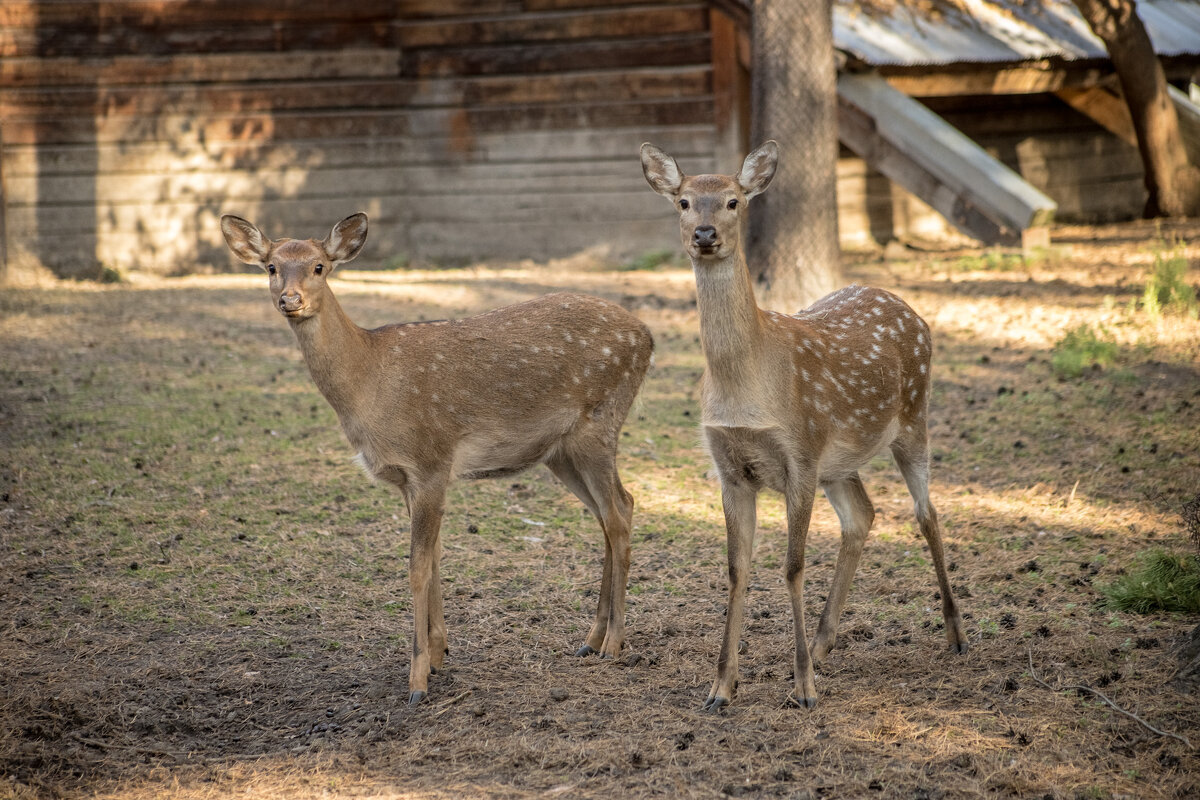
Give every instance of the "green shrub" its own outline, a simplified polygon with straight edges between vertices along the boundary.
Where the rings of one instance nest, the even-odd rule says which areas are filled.
[[[1157,317],[1169,312],[1175,312],[1196,318],[1200,310],[1195,290],[1187,281],[1188,263],[1181,246],[1177,246],[1168,251],[1160,249],[1156,250],[1153,271],[1146,283],[1141,301],[1143,309],[1152,316]]]
[[[1100,590],[1106,597],[1105,605],[1108,609],[1140,613],[1169,612],[1200,613],[1200,558],[1190,555],[1178,555],[1159,550],[1143,554],[1137,569]]]
[[[1065,336],[1055,344],[1050,362],[1055,373],[1061,377],[1074,378],[1080,377],[1087,368],[1111,366],[1115,361],[1120,349],[1107,330],[1102,327],[1096,332],[1089,324],[1082,324],[1067,332]]]
[[[649,251],[635,258],[624,265],[623,269],[632,271],[645,270],[652,270],[664,265],[674,264],[677,256],[676,251],[663,249]]]

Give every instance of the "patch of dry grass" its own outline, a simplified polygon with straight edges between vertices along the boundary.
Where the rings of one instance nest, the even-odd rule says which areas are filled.
[[[410,622],[407,577],[407,518],[395,493],[364,481],[258,275],[7,289],[0,300],[0,739],[0,796],[185,797],[926,797],[1182,797],[1196,794],[1200,758],[1178,742],[1157,737],[1088,696],[1042,688],[1027,674],[1029,656],[1050,685],[1091,684],[1153,724],[1200,739],[1196,697],[1173,683],[1172,643],[1194,623],[1176,616],[1114,613],[1100,608],[1094,586],[1120,576],[1146,548],[1188,549],[1180,509],[1200,489],[1200,323],[1185,318],[1152,319],[1129,308],[1153,262],[1153,227],[1059,230],[1054,258],[1013,271],[963,270],[960,253],[914,255],[910,262],[854,262],[848,277],[898,291],[931,322],[937,341],[933,410],[934,490],[973,651],[962,659],[945,652],[934,579],[897,470],[880,458],[862,476],[879,511],[832,655],[817,677],[821,704],[811,714],[785,708],[792,620],[780,570],[786,545],[781,501],[763,496],[738,698],[723,715],[699,713],[715,664],[726,594],[720,497],[697,445],[695,383],[703,368],[689,271],[673,267],[631,272],[578,264],[392,273],[349,271],[333,281],[342,303],[360,324],[462,315],[565,286],[605,295],[636,311],[655,331],[658,358],[624,433],[620,468],[637,502],[626,655],[613,662],[571,658],[596,602],[601,557],[599,528],[543,469],[503,481],[457,485],[447,503],[443,570],[451,652],[425,706],[406,707]],[[1123,348],[1114,367],[1065,382],[1049,366],[1052,344],[1076,324],[1106,325]],[[838,547],[836,516],[820,501],[809,542],[809,614],[818,615]]]

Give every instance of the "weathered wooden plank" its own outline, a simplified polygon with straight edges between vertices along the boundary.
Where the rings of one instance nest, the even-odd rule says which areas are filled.
[[[1059,90],[1054,94],[1077,111],[1087,116],[1125,142],[1136,147],[1137,138],[1127,106],[1124,100],[1106,88],[1100,87],[1092,87],[1084,89],[1070,88]]]
[[[190,172],[58,175],[30,175],[8,178],[7,199],[11,206],[40,204],[44,205],[77,203],[83,197],[102,204],[193,201],[209,203],[236,196],[287,197],[291,198],[344,196],[358,198],[395,194],[403,188],[416,202],[426,195],[450,195],[462,197],[502,199],[572,195],[595,193],[640,191],[644,180],[635,161],[563,162],[550,164],[484,165],[451,169],[441,166],[406,166],[396,165],[338,168],[297,166],[270,170],[198,170]]]
[[[507,76],[487,76],[445,79],[428,79],[417,82],[408,104],[413,107],[433,106],[475,107],[551,103],[580,103],[625,101],[665,98],[706,97],[712,94],[711,69],[707,64],[678,67],[646,67],[635,70],[616,70]]]
[[[312,111],[296,114],[214,116],[197,119],[187,115],[164,115],[160,117],[121,117],[92,120],[77,118],[53,120],[12,120],[5,123],[5,134],[15,144],[145,142],[149,141],[176,142],[182,150],[198,142],[236,141],[259,143],[309,139],[391,137],[405,134],[409,128],[408,116],[404,111],[391,110],[347,112],[339,110],[327,112]]]
[[[576,10],[604,7],[611,7],[645,5],[645,0],[523,0],[521,5],[526,12]],[[697,0],[655,0],[655,5],[695,5]]]
[[[494,16],[519,13],[526,4],[521,0],[397,0],[396,11],[399,19],[424,19],[442,17],[485,16]]]
[[[603,7],[644,5],[646,0],[398,0],[398,15],[403,18],[423,18],[477,16],[493,16],[528,12],[593,9]],[[694,5],[696,0],[655,0],[657,5]]]
[[[475,226],[491,225],[590,224],[601,230],[613,230],[607,226],[648,219],[665,219],[662,207],[639,191],[595,193],[589,197],[555,198],[521,197],[494,209],[480,208],[480,204],[461,203],[461,197],[446,195],[427,195],[416,204],[408,193],[379,196],[352,203],[345,198],[314,197],[234,196],[203,202],[86,204],[10,207],[7,219],[10,241],[29,241],[40,234],[58,237],[93,235],[99,239],[116,232],[167,231],[183,236],[201,220],[218,218],[222,213],[237,213],[244,216],[267,207],[287,210],[286,222],[295,221],[295,229],[316,224],[324,227],[354,211],[364,211],[374,218],[379,208],[388,207],[407,224],[444,226],[448,235],[468,237]]]
[[[355,49],[335,52],[246,53],[155,57],[125,56],[108,59],[61,58],[52,59],[26,58],[0,58],[0,87],[28,87],[121,84],[201,83],[270,80],[313,80],[347,78],[396,78],[400,76],[398,52],[388,49]]]
[[[363,109],[392,108],[411,105],[417,89],[413,81],[383,80],[282,81],[248,84],[176,84],[157,86],[46,87],[8,90],[0,93],[0,120],[80,116],[84,117],[159,116],[166,114],[198,115],[349,108]]]
[[[361,23],[333,22],[317,25],[286,20],[245,24],[240,20],[219,23],[203,22],[190,25],[173,20],[150,27],[125,26],[108,24],[26,28],[0,28],[0,56],[50,58],[105,58],[129,55],[169,57],[178,55],[232,52],[290,52],[300,50],[334,50],[350,48],[396,47],[396,27],[387,22],[375,20]]]
[[[547,258],[567,256],[597,247],[603,250],[615,249],[612,256],[614,260],[653,250],[668,250],[678,247],[677,233],[661,213],[653,218],[621,220],[619,241],[605,233],[606,228],[592,220],[553,222],[546,219],[517,224],[490,221],[473,225],[469,231],[459,232],[441,223],[419,221],[411,224],[409,254],[417,258],[444,261],[502,260],[528,257],[531,252],[542,254]]]
[[[1129,156],[1136,157],[1136,149],[1097,127],[1082,134],[1070,135],[1033,135],[1026,137],[1012,136],[980,138],[979,144],[1010,165],[1023,163],[1028,159],[1048,158],[1059,159],[1071,159],[1085,154],[1124,159]]]
[[[481,134],[505,131],[701,124],[711,118],[711,99],[688,98],[630,102],[528,106],[517,109],[399,110],[394,109],[234,115],[199,118],[178,114],[147,117],[74,118],[41,120],[6,120],[5,135],[14,144],[155,141],[196,142],[244,141],[250,142],[387,137],[406,135],[442,137],[450,136],[457,140],[452,146],[464,153],[473,151],[475,137]]]
[[[708,23],[707,7],[702,4],[666,8],[642,6],[596,11],[530,14],[448,21],[419,21],[402,24],[397,32],[400,47],[409,48],[547,41],[582,40],[643,35],[650,31],[659,35],[705,31]]]
[[[838,80],[840,117],[846,119],[841,139],[887,177],[904,186],[954,222],[979,238],[1008,236],[1006,229],[1017,235],[1028,227],[1046,224],[1053,216],[1056,204],[921,104],[889,87],[887,83],[878,77],[842,74]]]
[[[573,70],[632,69],[655,66],[673,66],[708,63],[711,50],[707,31],[659,37],[648,30],[645,35],[617,40],[479,45],[450,48],[405,49],[401,54],[403,75],[418,77],[461,76],[539,72],[544,73]]]
[[[375,137],[257,144],[242,142],[142,142],[88,143],[57,145],[10,145],[4,150],[4,166],[10,175],[49,176],[85,172],[118,173],[190,171],[210,169],[275,170],[296,166],[333,168],[350,166],[431,165],[456,169],[482,164],[525,166],[556,163],[568,165],[602,161],[635,164],[640,143],[650,138],[701,171],[712,171],[713,135],[709,125],[658,128],[638,127],[623,129],[548,131],[482,134],[475,139],[471,162],[454,152],[447,138]]]
[[[923,66],[918,70],[887,69],[883,71],[889,85],[908,96],[923,98],[950,96],[1025,94],[1053,92],[1070,87],[1085,88],[1097,85],[1111,77],[1112,69],[1110,65],[1080,64],[1063,64],[1047,61],[991,68],[985,65],[973,65],[943,70]]]
[[[392,19],[396,10],[395,0],[359,0],[351,4],[330,3],[326,0],[273,0],[269,3],[256,3],[239,0],[78,0],[12,2],[0,3],[0,27],[33,27],[89,25],[155,27],[221,22],[272,23],[283,20],[314,23],[335,24],[342,22]]]
[[[431,109],[427,110],[415,109],[406,114],[410,133],[416,136],[461,133],[466,142],[479,133],[488,132],[583,128],[617,128],[637,126],[695,125],[711,120],[711,96],[676,99],[664,98],[650,101],[608,102],[585,104],[536,105],[513,108],[472,108],[456,110]]]
[[[176,84],[161,86],[41,87],[0,92],[0,120],[79,116],[91,118],[137,115],[240,113],[306,110],[398,108],[504,106],[544,103],[585,103],[705,97],[711,94],[710,70],[706,64],[698,66],[563,74],[480,77],[466,79],[277,81],[242,84]]]

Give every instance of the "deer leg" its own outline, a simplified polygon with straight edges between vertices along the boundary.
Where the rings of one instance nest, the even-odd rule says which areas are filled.
[[[614,448],[605,448],[585,455],[578,454],[562,459],[565,463],[552,468],[589,508],[598,519],[605,537],[605,555],[599,600],[595,620],[583,646],[577,652],[577,656],[598,652],[603,659],[619,656],[624,640],[625,594],[630,562],[630,546],[633,499],[621,484],[616,468]]]
[[[949,648],[960,655],[968,651],[968,642],[964,634],[962,621],[951,588],[946,567],[938,517],[929,497],[929,464],[928,445],[923,444],[923,436],[915,447],[911,445],[907,448],[900,444],[893,444],[892,452],[914,502],[914,509],[921,532],[926,540],[934,565],[942,599],[942,610]]]
[[[445,646],[445,628],[440,587],[437,583],[439,572],[436,561],[440,550],[439,538],[445,491],[444,482],[434,486],[414,487],[410,484],[408,490],[412,526],[410,564],[410,584],[413,598],[414,638],[409,680],[409,705],[416,705],[427,696],[429,675],[435,664],[440,665]],[[442,652],[435,658],[432,651],[435,646]]]
[[[605,538],[605,550],[600,595],[595,619],[583,645],[579,647],[575,654],[580,657],[599,652],[605,637],[607,619],[609,611],[608,606],[611,587],[611,544],[606,533]],[[566,456],[558,455],[546,461],[547,466],[574,495],[579,498],[598,521],[602,519],[600,511],[585,482],[573,463]]]
[[[838,624],[875,514],[873,506],[857,473],[847,478],[821,484],[837,514],[841,527],[841,545],[837,558],[834,575],[827,599],[810,651],[813,662],[820,665],[835,644]]]
[[[794,687],[789,696],[789,701],[797,706],[812,708],[817,704],[814,669],[807,643],[803,594],[804,586],[804,561],[807,535],[815,496],[815,486],[802,482],[794,482],[785,494],[788,528],[788,544],[785,574],[792,606],[794,626]]]
[[[429,636],[430,670],[433,675],[442,670],[445,656],[448,652],[446,622],[445,624],[443,599],[440,580],[440,562],[442,551],[439,526],[439,534],[436,539],[431,561],[431,579],[428,587],[429,609]]]
[[[728,480],[722,475],[722,499],[726,525],[729,590],[723,638],[717,666],[717,675],[702,709],[715,712],[732,701],[738,681],[738,647],[743,624],[745,597],[755,536],[757,490],[745,482],[734,479]]]

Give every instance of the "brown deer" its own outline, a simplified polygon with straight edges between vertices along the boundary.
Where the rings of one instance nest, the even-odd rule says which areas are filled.
[[[737,176],[684,176],[673,157],[649,143],[641,145],[643,172],[652,189],[670,199],[679,211],[682,243],[692,262],[697,289],[701,339],[706,365],[701,387],[702,435],[719,477],[726,523],[729,581],[728,606],[716,677],[703,708],[715,712],[732,701],[737,684],[739,639],[756,525],[756,497],[764,486],[783,493],[786,503],[788,543],[785,572],[794,618],[794,685],[789,702],[811,708],[817,703],[813,663],[822,661],[834,645],[838,620],[875,514],[857,471],[884,447],[890,448],[914,500],[917,520],[929,547],[937,575],[947,638],[953,651],[965,653],[968,646],[947,575],[937,517],[929,497],[929,455],[927,413],[930,389],[931,338],[928,326],[904,301],[882,290],[853,286],[834,292],[793,317],[758,308],[739,237],[748,200],[767,189],[779,162],[776,142],[769,141],[747,156]],[[803,595],[804,548],[817,486],[821,486],[840,520],[842,538],[833,581],[810,651],[806,644]]]
[[[269,239],[251,223],[236,216],[222,216],[221,225],[228,246],[241,261],[259,266],[269,273],[272,301],[293,329],[314,382],[336,412],[358,461],[370,476],[396,485],[403,495],[411,517],[410,575],[415,631],[409,681],[409,704],[416,705],[427,695],[429,675],[442,667],[447,641],[439,576],[440,532],[446,488],[454,477],[477,478],[507,476],[543,462],[599,520],[605,539],[605,555],[596,617],[577,655],[616,656],[622,647],[633,499],[620,482],[615,461],[619,432],[651,361],[653,342],[648,327],[618,305],[592,297],[561,292],[460,320],[385,325],[369,331],[354,324],[340,306],[326,280],[334,268],[359,254],[367,235],[367,216],[357,213],[339,222],[324,240]]]

